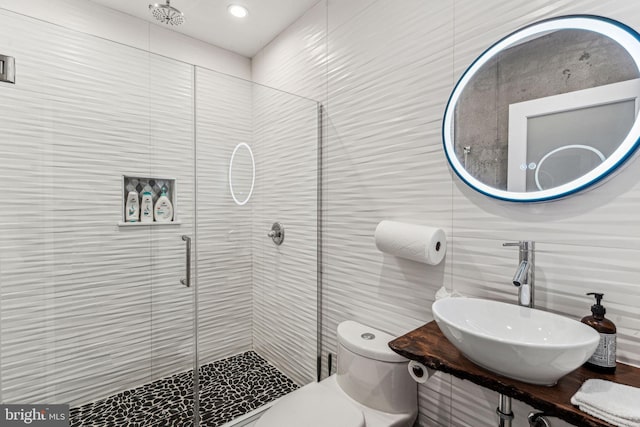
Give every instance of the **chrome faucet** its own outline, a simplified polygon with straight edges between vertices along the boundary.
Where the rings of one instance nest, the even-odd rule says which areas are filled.
[[[518,301],[519,305],[534,308],[535,284],[535,241],[521,241],[510,243],[504,243],[503,246],[519,246],[519,265],[513,278],[512,282],[514,286],[518,287]]]

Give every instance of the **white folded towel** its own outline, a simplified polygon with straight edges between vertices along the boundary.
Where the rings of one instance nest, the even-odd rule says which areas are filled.
[[[640,388],[633,387],[599,379],[588,379],[581,387],[571,398],[571,403],[579,407],[579,409],[591,415],[617,426],[626,427],[640,427]]]

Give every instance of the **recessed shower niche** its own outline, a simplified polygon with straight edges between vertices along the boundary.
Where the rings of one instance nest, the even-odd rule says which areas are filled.
[[[180,224],[177,214],[177,191],[176,180],[172,178],[158,178],[122,175],[122,194],[121,219],[118,226],[148,226]],[[162,221],[157,220],[153,215],[156,204],[163,195],[167,197],[170,202],[172,211],[169,219]],[[138,198],[138,211],[136,220],[131,220],[128,216],[128,198],[134,191]],[[143,220],[144,198],[148,195],[151,199],[151,219],[146,222]]]

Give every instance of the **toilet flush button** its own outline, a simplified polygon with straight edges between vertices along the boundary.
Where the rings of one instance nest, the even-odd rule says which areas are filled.
[[[372,333],[363,333],[360,337],[366,340],[371,340],[375,339],[375,335]]]

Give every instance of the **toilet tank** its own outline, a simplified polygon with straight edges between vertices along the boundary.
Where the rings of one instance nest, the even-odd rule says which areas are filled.
[[[355,400],[364,405],[374,409],[390,413],[411,413],[417,411],[417,383],[413,381],[408,372],[408,359],[392,351],[387,344],[396,337],[389,334],[353,321],[344,321],[337,328],[338,342],[338,360],[337,381],[342,390]]]

